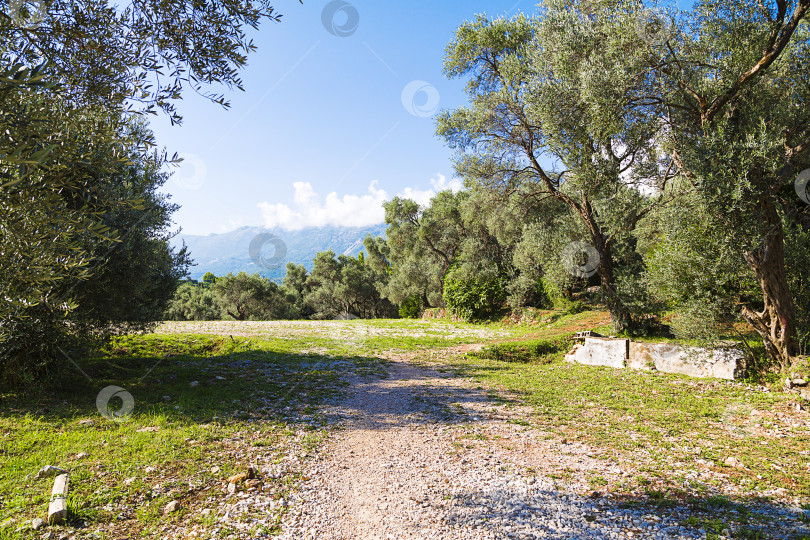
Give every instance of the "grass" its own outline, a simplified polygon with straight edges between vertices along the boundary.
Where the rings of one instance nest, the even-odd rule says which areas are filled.
[[[74,359],[80,369],[69,369],[58,388],[4,394],[0,406],[0,539],[31,539],[30,520],[46,517],[52,479],[35,479],[38,469],[49,464],[70,470],[69,522],[60,528],[75,538],[161,537],[164,526],[195,527],[203,536],[226,537],[229,530],[252,534],[274,533],[286,508],[283,504],[257,514],[243,514],[223,527],[216,512],[228,496],[224,479],[253,465],[260,473],[261,486],[252,488],[270,501],[283,499],[299,480],[291,456],[305,456],[325,439],[324,421],[318,411],[325,399],[338,395],[342,386],[339,370],[378,374],[382,361],[370,356],[341,354],[344,348],[325,345],[325,353],[303,352],[325,343],[318,337],[248,339],[209,335],[161,334],[119,339],[93,357]],[[133,397],[134,410],[120,422],[103,417],[95,405],[100,390],[112,384],[126,390]],[[163,508],[173,499],[181,502],[181,511],[164,516]],[[122,399],[112,398],[109,410],[121,412]],[[276,468],[282,472],[276,475],[267,472]]]
[[[518,342],[498,343],[487,346],[477,353],[473,353],[473,357],[504,362],[543,363],[549,363],[568,352],[573,344],[571,335],[563,335],[553,340],[545,339],[526,340]]]
[[[587,329],[609,334],[605,312],[572,313],[538,312],[527,325],[496,322],[479,325],[437,320],[166,324],[154,335],[121,338],[91,358],[74,358],[89,380],[72,367],[58,389],[3,394],[0,411],[0,540],[32,538],[27,526],[34,517],[45,517],[52,479],[35,479],[36,472],[45,464],[71,469],[70,518],[64,532],[75,538],[165,537],[164,527],[179,531],[196,529],[203,538],[223,538],[232,533],[254,537],[274,534],[287,507],[281,503],[301,480],[298,464],[327,439],[329,430],[321,411],[324,403],[343,391],[343,374],[384,375],[387,352],[403,353],[448,372],[476,380],[495,405],[529,404],[534,415],[514,422],[604,450],[599,454],[634,465],[635,475],[617,484],[598,474],[586,478],[592,489],[647,502],[664,509],[674,504],[690,504],[726,524],[733,521],[740,536],[759,533],[738,521],[745,513],[746,492],[810,503],[809,432],[806,416],[798,418],[787,395],[745,384],[656,373],[583,366],[561,362],[572,333]],[[228,495],[226,477],[256,467],[261,485],[252,489],[268,501],[267,507],[222,521],[223,503],[240,495]],[[123,388],[133,396],[134,409],[124,423],[107,420],[95,408],[98,391],[112,384]],[[456,346],[485,343],[479,353],[458,354]],[[170,500],[180,501],[182,510],[165,516],[163,510]],[[730,485],[744,495],[733,500],[722,493]],[[495,443],[476,433],[466,442]],[[744,468],[725,465],[728,457],[736,457]],[[562,482],[572,477],[572,470],[557,473]],[[711,532],[721,525],[707,522],[700,525]],[[123,404],[113,398],[113,412]]]
[[[650,471],[651,478],[628,484],[627,491],[644,491],[651,482],[660,490],[682,489],[687,477],[696,477],[708,491],[728,482],[745,492],[771,492],[775,495],[810,500],[810,469],[807,465],[810,446],[810,428],[796,416],[791,396],[736,382],[708,379],[697,379],[661,373],[586,366],[562,362],[562,345],[554,349],[553,344],[564,342],[582,314],[562,317],[535,334],[542,336],[543,340],[502,344],[486,347],[480,353],[469,353],[451,360],[448,367],[463,376],[472,378],[485,387],[494,387],[533,407],[535,427],[630,457]],[[738,458],[744,469],[725,465],[728,457]]]

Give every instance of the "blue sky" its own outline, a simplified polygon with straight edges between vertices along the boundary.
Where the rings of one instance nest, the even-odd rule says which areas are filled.
[[[363,226],[383,222],[382,201],[403,194],[425,204],[436,190],[459,187],[459,181],[453,178],[452,153],[435,135],[434,112],[465,105],[464,80],[447,80],[442,71],[444,52],[458,25],[480,13],[493,16],[535,12],[536,0],[398,1],[330,0],[279,0],[274,7],[284,15],[281,23],[265,23],[254,37],[258,47],[243,75],[246,92],[222,90],[233,105],[229,111],[188,91],[179,107],[185,123],[172,127],[164,116],[151,121],[159,143],[186,158],[164,189],[181,208],[174,218],[185,234],[221,233],[243,226],[278,226],[288,230],[325,225]]]
[[[482,12],[492,15],[534,11],[534,1],[429,1],[391,2],[355,0],[334,14],[334,28],[337,33],[357,16],[356,30],[343,38],[330,33],[321,20],[327,0],[281,0],[273,6],[284,15],[281,23],[264,24],[254,38],[258,47],[243,75],[246,92],[223,90],[233,105],[228,111],[187,91],[179,107],[185,123],[172,127],[166,118],[158,117],[151,122],[160,145],[187,158],[164,189],[181,208],[174,219],[187,235],[225,232],[241,226],[274,225],[290,228],[331,224],[359,225],[381,220],[380,200],[402,194],[424,199],[435,189],[453,186],[452,152],[434,135],[433,109],[458,107],[465,103],[462,80],[448,81],[442,72],[444,50],[458,25]],[[415,97],[403,106],[403,92],[407,87]]]

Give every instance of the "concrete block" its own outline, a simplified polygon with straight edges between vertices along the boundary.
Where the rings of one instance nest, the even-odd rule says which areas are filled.
[[[588,365],[604,366],[618,368],[624,368],[628,357],[629,349],[629,340],[586,337],[584,346],[575,347],[573,351],[567,355],[566,360]]]
[[[696,347],[686,347],[669,343],[634,343],[630,345],[628,366],[637,369],[654,369],[661,372],[682,374],[694,377],[711,377],[732,380],[740,376],[744,370],[744,356],[741,351],[730,349],[709,350]]]
[[[67,511],[66,500],[68,492],[68,474],[60,474],[55,479],[52,491],[48,514],[48,524],[61,524],[67,519]]]

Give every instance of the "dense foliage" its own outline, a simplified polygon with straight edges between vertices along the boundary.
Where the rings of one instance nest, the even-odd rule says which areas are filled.
[[[793,190],[797,175],[810,166],[810,0],[737,1],[702,0],[688,13],[648,9],[639,0],[545,0],[535,16],[491,19],[481,15],[461,25],[446,50],[445,74],[466,81],[468,105],[439,114],[436,132],[455,153],[456,170],[466,189],[440,192],[425,206],[399,197],[385,203],[386,238],[366,238],[359,257],[318,252],[310,269],[291,263],[281,285],[256,275],[205,276],[202,282],[182,281],[189,257],[168,247],[170,215],[177,208],[158,194],[168,156],[153,151],[155,140],[133,113],[162,111],[180,122],[174,103],[187,87],[227,106],[209,87],[219,84],[241,88],[239,72],[254,47],[245,31],[278,16],[264,1],[228,0],[207,4],[178,0],[111,5],[105,0],[45,2],[42,14],[16,10],[0,2],[0,81],[0,372],[7,382],[25,382],[48,372],[57,357],[84,341],[119,332],[146,329],[156,320],[418,317],[426,308],[444,308],[466,320],[488,319],[525,306],[576,311],[592,306],[607,308],[616,331],[637,334],[657,332],[707,340],[756,332],[772,362],[787,365],[810,345],[810,204]]]
[[[284,281],[280,286],[257,274],[249,275],[243,272],[223,277],[206,275],[203,282],[186,281],[179,288],[165,315],[168,320],[265,320],[308,318],[317,319],[332,319],[352,317],[369,318],[392,317],[396,315],[396,307],[382,296],[381,290],[387,274],[376,271],[362,253],[356,258],[343,255],[336,257],[332,251],[317,254],[311,274],[305,267],[289,263]]]
[[[426,207],[397,197],[385,204],[386,239],[367,239],[366,250],[376,273],[367,274],[383,297],[400,306],[401,316],[415,317],[419,309],[445,307],[466,320],[492,317],[506,309],[530,306],[574,310],[598,303],[609,310],[615,330],[629,333],[672,332],[679,336],[709,340],[753,331],[758,334],[771,361],[785,365],[808,348],[810,292],[805,270],[810,266],[810,210],[793,188],[800,171],[810,168],[810,0],[759,2],[704,0],[688,12],[664,12],[627,0],[546,0],[535,17],[491,18],[480,16],[461,25],[446,51],[445,70],[449,77],[466,79],[469,105],[439,115],[436,131],[456,153],[456,168],[467,189],[441,192]],[[298,287],[297,298],[318,317],[344,310],[366,317],[368,311],[351,304],[337,272],[340,261],[325,255],[317,274],[329,270],[334,278],[307,280],[308,290]]]
[[[176,251],[169,247],[171,214],[178,208],[157,192],[169,177],[163,172],[169,159],[165,152],[155,152],[156,143],[141,115],[161,111],[175,122],[182,120],[174,105],[188,89],[224,106],[228,103],[209,89],[220,84],[241,89],[239,74],[254,46],[246,32],[264,21],[279,18],[265,1],[225,0],[206,4],[181,0],[110,3],[105,0],[24,2],[0,0],[0,379],[3,384],[22,385],[57,373],[77,348],[116,333],[145,330],[161,318],[189,264],[185,249]]]

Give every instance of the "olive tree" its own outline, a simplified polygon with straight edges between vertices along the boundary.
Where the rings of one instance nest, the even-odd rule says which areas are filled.
[[[71,101],[82,106],[99,105],[122,112],[135,111],[150,112],[163,111],[175,122],[182,120],[174,105],[186,89],[224,105],[228,104],[224,97],[211,89],[217,85],[242,88],[240,72],[246,65],[248,55],[257,49],[248,32],[258,28],[263,21],[278,21],[280,16],[265,0],[221,0],[214,2],[201,2],[190,0],[145,0],[117,2],[106,0],[44,0],[40,2],[0,0],[0,66],[25,65],[30,67],[44,65],[47,77],[63,86]]]
[[[644,59],[638,52],[640,36],[615,22],[614,10],[628,9],[619,2],[590,2],[585,12],[565,1],[548,1],[537,18],[489,19],[483,16],[462,25],[447,50],[445,70],[449,77],[467,77],[469,106],[441,114],[437,131],[457,153],[456,170],[468,183],[507,193],[521,192],[525,197],[552,198],[563,204],[584,227],[589,260],[583,272],[596,271],[615,326],[620,330],[633,329],[634,322],[623,304],[617,282],[616,249],[644,216],[667,199],[663,191],[676,170],[655,141],[662,127],[655,102],[640,110],[632,107],[648,93],[650,82],[637,74]],[[574,271],[582,265],[574,261]]]
[[[657,50],[648,50],[645,77],[658,83],[649,97],[665,105],[669,150],[705,207],[715,215],[716,232],[728,238],[735,257],[746,263],[760,290],[760,299],[741,302],[738,311],[762,338],[770,359],[787,365],[798,352],[796,306],[786,261],[785,249],[807,250],[805,246],[786,246],[786,222],[808,230],[807,207],[795,194],[794,184],[800,171],[810,167],[810,49],[810,29],[808,25],[809,0],[760,2],[754,1],[700,1],[693,12],[684,14],[679,23],[683,30]],[[806,242],[806,236],[791,233],[796,242]]]
[[[415,297],[420,300],[422,307],[440,307],[443,303],[443,277],[461,251],[467,231],[461,208],[470,195],[465,192],[444,191],[437,194],[427,207],[422,207],[413,200],[396,197],[384,204],[387,224],[386,241],[391,269],[391,276],[386,289],[386,297],[396,304],[402,303],[405,299]]]

